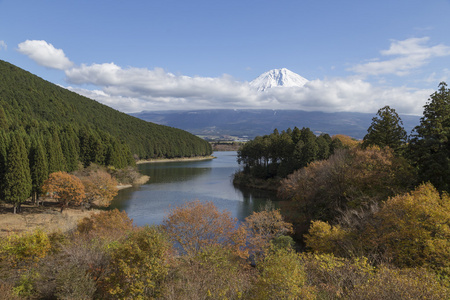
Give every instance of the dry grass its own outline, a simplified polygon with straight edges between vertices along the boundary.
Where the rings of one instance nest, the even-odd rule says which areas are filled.
[[[83,210],[80,208],[65,208],[62,214],[60,211],[60,207],[53,199],[45,199],[44,206],[36,206],[31,203],[27,202],[22,205],[22,211],[14,215],[12,205],[6,204],[0,204],[0,237],[4,237],[11,233],[19,233],[32,231],[35,229],[40,228],[46,232],[66,232],[75,228],[79,220],[99,212],[98,210]]]

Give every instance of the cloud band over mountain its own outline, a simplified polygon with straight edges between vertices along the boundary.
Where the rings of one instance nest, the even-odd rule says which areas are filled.
[[[376,86],[366,80],[364,76],[386,74],[403,75],[413,69],[425,64],[434,57],[450,55],[450,47],[442,45],[427,46],[427,38],[392,41],[390,49],[380,52],[384,56],[396,56],[391,60],[373,61],[348,69],[358,74],[342,78],[318,79],[308,81],[302,86],[277,87],[266,89],[262,92],[247,82],[238,81],[228,75],[214,78],[210,77],[193,77],[173,74],[161,68],[150,69],[130,67],[124,68],[112,63],[93,64],[89,65],[83,64],[77,66],[66,57],[63,51],[44,41],[26,41],[20,44],[18,51],[28,56],[42,66],[55,69],[64,70],[69,89],[124,112],[136,112],[144,110],[180,110],[225,108],[292,109],[331,112],[344,111],[373,113],[387,104],[404,114],[421,114],[426,101],[433,90],[403,87]],[[88,90],[86,86],[95,86]]]

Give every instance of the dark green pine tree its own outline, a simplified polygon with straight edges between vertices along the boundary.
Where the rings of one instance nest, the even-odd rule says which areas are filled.
[[[330,145],[332,141],[331,137],[327,134],[321,134],[316,140],[318,146],[318,150],[317,159],[319,160],[323,160],[328,159],[331,153],[330,152]]]
[[[24,142],[19,134],[14,134],[11,138],[11,142],[8,153],[6,165],[6,172],[4,180],[4,197],[5,201],[14,204],[14,213],[20,210],[20,205],[30,196],[32,185],[28,157]]]
[[[314,133],[308,128],[302,128],[301,132],[302,132],[301,136],[304,144],[301,154],[301,166],[305,166],[311,162],[316,161],[319,150],[316,140],[317,139]]]
[[[6,115],[6,114],[2,106],[0,106],[0,129],[4,129],[4,130],[8,129],[9,125],[8,126],[8,121]]]
[[[47,157],[40,137],[33,137],[29,160],[30,164],[30,168],[32,184],[32,199],[36,205],[38,201],[39,196],[42,192],[42,186],[44,182],[48,177],[49,173],[48,170]]]
[[[126,167],[127,165],[127,160],[125,156],[125,153],[123,153],[123,148],[121,143],[115,140],[112,140],[110,144],[107,146],[106,157],[106,165],[114,166],[116,168],[121,169]]]
[[[406,143],[407,134],[403,127],[403,123],[398,115],[394,109],[389,107],[390,106],[386,106],[378,110],[377,117],[374,117],[366,135],[363,140],[363,147],[367,147],[371,145],[376,145],[382,148],[387,147],[392,148],[397,154]]]
[[[6,131],[0,129],[0,199],[4,199],[4,191],[5,189],[4,184],[5,180],[6,168],[7,156],[10,143],[10,138]]]
[[[73,129],[72,126],[68,125],[69,126],[65,126],[64,130],[61,134],[61,145],[66,164],[67,172],[71,172],[78,169],[79,159],[79,140],[77,135]]]
[[[58,132],[57,130],[51,130],[54,131],[47,136],[46,146],[48,161],[48,168],[49,174],[54,172],[61,171],[66,171],[65,161]]]
[[[432,94],[428,102],[424,107],[424,112],[419,125],[415,127],[408,144],[408,150],[409,157],[418,170],[419,180],[424,182],[429,181],[439,190],[450,192],[450,92],[445,82],[440,82],[438,91]]]

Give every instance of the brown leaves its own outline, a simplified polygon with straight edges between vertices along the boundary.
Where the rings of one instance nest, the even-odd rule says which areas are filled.
[[[80,179],[73,175],[67,174],[69,173],[59,171],[54,173],[50,174],[49,178],[44,182],[43,190],[47,193],[52,197],[58,199],[61,205],[61,211],[70,204],[80,205],[84,199],[85,195],[85,191],[84,186]]]
[[[86,199],[89,203],[92,203],[98,206],[108,207],[110,204],[113,198],[117,195],[118,191],[117,187],[118,183],[110,174],[103,170],[94,170],[96,171],[91,171],[87,177],[83,177],[82,181],[85,187]]]
[[[246,255],[242,250],[245,245],[245,231],[237,225],[237,219],[231,217],[230,213],[225,211],[219,212],[212,202],[207,202],[203,203],[198,200],[190,202],[186,203],[182,207],[177,207],[170,212],[163,222],[163,226],[171,239],[179,244],[183,252],[189,255],[195,254],[206,247],[215,246],[219,245],[241,255]]]

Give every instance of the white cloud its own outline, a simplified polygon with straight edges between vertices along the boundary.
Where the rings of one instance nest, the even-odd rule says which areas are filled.
[[[19,52],[27,55],[41,65],[50,68],[65,70],[66,81],[74,86],[69,89],[121,111],[128,112],[138,112],[144,110],[177,110],[231,108],[292,109],[329,112],[344,111],[373,113],[383,106],[388,105],[396,109],[399,113],[416,114],[420,115],[432,90],[422,90],[403,87],[384,87],[376,86],[358,77],[340,78],[310,81],[302,87],[294,87],[272,88],[265,92],[257,92],[246,82],[237,81],[227,74],[217,78],[207,77],[194,77],[172,74],[158,67],[152,70],[144,68],[123,68],[113,63],[109,63],[75,66],[65,55],[63,51],[44,41],[28,40],[19,45]],[[402,74],[425,63],[430,58],[439,56],[450,55],[450,48],[442,45],[428,47],[424,45],[428,38],[393,41],[388,50],[380,51],[383,56],[398,56],[391,60],[371,62],[353,67],[356,72],[367,74],[378,74],[391,73]],[[95,90],[85,89],[83,85],[95,86]],[[430,74],[430,79],[437,75]]]
[[[429,46],[425,44],[430,40],[427,36],[422,38],[412,38],[401,41],[392,41],[389,49],[379,52],[384,56],[396,56],[389,60],[380,61],[376,60],[364,64],[360,64],[353,67],[350,70],[360,74],[369,75],[394,74],[400,76],[408,75],[411,70],[416,69],[426,64],[434,57],[450,56],[450,47],[443,45]]]
[[[49,68],[64,70],[69,68],[73,66],[73,64],[65,55],[63,49],[57,49],[52,45],[43,40],[27,40],[18,45],[18,51],[23,54],[26,55],[40,65]]]
[[[218,78],[202,77],[177,76],[158,68],[153,70],[138,68],[130,68],[124,69],[112,63],[103,64],[83,65],[65,71],[68,83],[79,85],[88,84],[96,86],[100,89],[92,91],[80,88],[70,88],[74,91],[112,107],[125,112],[136,112],[144,110],[159,110],[174,109],[178,110],[197,109],[232,108],[301,109],[299,110],[332,112],[339,111],[346,111],[374,113],[380,108],[386,105],[391,105],[398,113],[421,114],[425,103],[432,90],[417,90],[404,87],[392,88],[376,87],[362,79],[353,77],[310,81],[300,88],[292,87],[272,88],[265,92],[258,92],[251,88],[248,82],[240,82],[227,75]]]
[[[2,40],[0,40],[0,49],[1,51],[3,47],[4,50],[7,50],[7,46],[6,42],[5,42]]]

